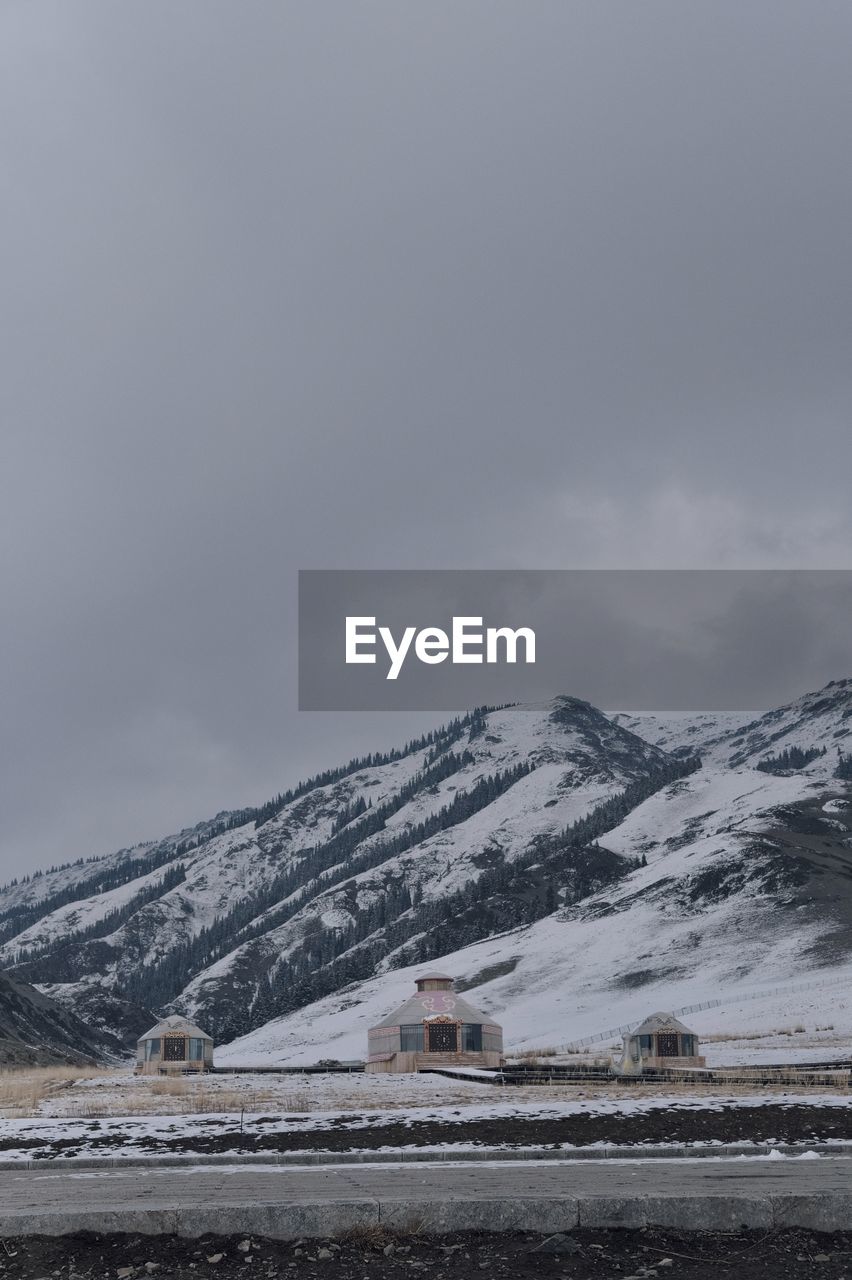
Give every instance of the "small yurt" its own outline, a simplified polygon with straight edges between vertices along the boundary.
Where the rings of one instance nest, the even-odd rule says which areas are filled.
[[[670,1013],[658,1012],[651,1015],[623,1037],[623,1050],[621,1058],[613,1063],[614,1069],[621,1074],[639,1074],[646,1068],[704,1067],[705,1059],[699,1055],[698,1036]]]
[[[369,1072],[411,1072],[437,1065],[460,1065],[498,1068],[502,1062],[503,1041],[502,1028],[454,991],[452,978],[441,974],[428,974],[416,980],[416,990],[405,1003],[368,1031],[368,1057],[364,1069]]]
[[[160,1074],[202,1072],[213,1068],[213,1042],[211,1037],[196,1025],[178,1015],[172,1015],[155,1025],[140,1038],[137,1044],[136,1072],[142,1074]]]

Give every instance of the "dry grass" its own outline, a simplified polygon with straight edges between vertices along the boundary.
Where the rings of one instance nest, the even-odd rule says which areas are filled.
[[[848,1094],[850,1085],[850,1073],[846,1071],[775,1070],[757,1067],[741,1067],[728,1070],[716,1068],[714,1072],[714,1083],[717,1088],[738,1085],[750,1090],[756,1086],[763,1092],[770,1092],[777,1088],[786,1091],[792,1089],[803,1092],[812,1089],[825,1092]]]
[[[63,1090],[71,1088],[77,1081],[112,1074],[106,1069],[100,1071],[95,1067],[35,1067],[0,1070],[0,1114],[10,1116],[34,1114],[43,1100]]]
[[[342,1115],[375,1111],[405,1111],[419,1107],[475,1105],[510,1102],[519,1106],[570,1100],[611,1100],[668,1095],[694,1098],[794,1090],[848,1093],[849,1074],[814,1071],[770,1072],[759,1066],[730,1067],[712,1083],[682,1083],[668,1079],[664,1085],[622,1084],[615,1080],[524,1085],[500,1092],[491,1085],[422,1076],[386,1078],[381,1076],[323,1077],[225,1076],[153,1077],[134,1076],[132,1072],[74,1068],[42,1068],[0,1072],[0,1117],[41,1117],[45,1119],[111,1119],[153,1116],[186,1116],[218,1114],[290,1117],[326,1112]],[[545,1071],[551,1058],[541,1061]],[[589,1063],[589,1057],[575,1059]]]
[[[64,1115],[87,1117],[162,1115],[187,1115],[270,1111],[276,1115],[285,1112],[291,1114],[308,1112],[312,1109],[308,1096],[296,1093],[281,1095],[266,1089],[227,1089],[212,1087],[201,1080],[188,1080],[180,1078],[146,1080],[142,1087],[120,1091],[110,1098],[85,1097],[63,1108]]]
[[[699,1037],[702,1043],[739,1042],[765,1040],[775,1037],[787,1037],[806,1033],[806,1027],[800,1023],[794,1026],[782,1027],[767,1030],[722,1032],[703,1034]],[[834,1028],[815,1028],[819,1030],[832,1029]]]
[[[701,1044],[763,1040],[770,1034],[774,1035],[778,1032],[730,1032],[728,1033],[711,1033],[705,1034],[700,1037]]]
[[[359,1223],[338,1232],[335,1237],[340,1242],[365,1248],[379,1248],[390,1242],[392,1238],[386,1227],[376,1222]]]
[[[509,1060],[522,1062],[528,1065],[538,1065],[541,1059],[548,1058],[554,1058],[558,1055],[558,1051],[556,1047],[547,1046],[538,1048],[521,1050],[508,1055]]]
[[[305,1114],[317,1108],[307,1092],[295,1089],[286,1092],[269,1087],[225,1088],[207,1077],[136,1077],[129,1073],[117,1076],[115,1070],[93,1068],[46,1067],[0,1070],[0,1117],[21,1118],[44,1114],[74,1118],[99,1118],[153,1115],[185,1115],[268,1111],[273,1114]]]
[[[392,1227],[379,1223],[356,1224],[337,1233],[335,1238],[342,1243],[379,1250],[391,1243],[398,1244],[403,1241],[421,1236],[425,1230],[425,1218],[416,1214],[398,1226]]]

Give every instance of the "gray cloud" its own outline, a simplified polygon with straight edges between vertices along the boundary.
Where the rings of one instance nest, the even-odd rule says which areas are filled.
[[[613,710],[764,710],[783,701],[792,689],[818,689],[852,666],[852,572],[846,571],[634,570],[443,571],[306,571],[299,575],[299,707],[315,710],[435,710],[534,701],[578,689],[599,706]],[[527,641],[519,641],[516,663],[483,660],[482,627],[532,628],[535,657],[530,662]],[[439,627],[444,633],[445,659],[434,663],[420,662],[410,637],[419,629]],[[476,661],[451,655],[454,615],[466,617]],[[360,653],[373,661],[345,662],[346,618],[359,617]]]
[[[842,0],[807,7],[795,0],[521,5],[495,0],[413,6],[244,3],[11,0],[0,11],[0,230],[5,253],[0,321],[3,501],[0,510],[2,778],[0,874],[102,850],[193,821],[219,807],[259,800],[312,768],[414,731],[418,717],[326,717],[295,714],[295,569],[315,566],[848,565],[852,178],[848,165],[852,12]]]

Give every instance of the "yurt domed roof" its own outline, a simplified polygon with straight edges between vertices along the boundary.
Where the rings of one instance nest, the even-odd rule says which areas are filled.
[[[418,990],[401,1005],[390,1013],[370,1030],[415,1024],[431,1018],[450,1017],[464,1023],[498,1026],[493,1018],[472,1006],[451,988],[444,990]],[[445,977],[445,975],[424,975],[422,981],[427,977]]]
[[[672,1013],[656,1012],[649,1016],[629,1033],[631,1036],[652,1034],[662,1031],[672,1031],[690,1035],[694,1033],[681,1022]]]
[[[181,1034],[193,1037],[199,1037],[212,1042],[212,1037],[195,1024],[179,1015],[170,1015],[139,1037],[139,1041],[160,1038],[171,1033]]]

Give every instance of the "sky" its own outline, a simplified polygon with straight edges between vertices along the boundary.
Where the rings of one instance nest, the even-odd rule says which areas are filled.
[[[435,716],[296,712],[296,572],[301,568],[850,567],[852,431],[852,137],[852,9],[846,1],[634,0],[433,0],[423,5],[261,0],[6,0],[0,8],[0,600],[0,878],[159,836],[227,808],[259,802],[314,770],[408,737]]]

